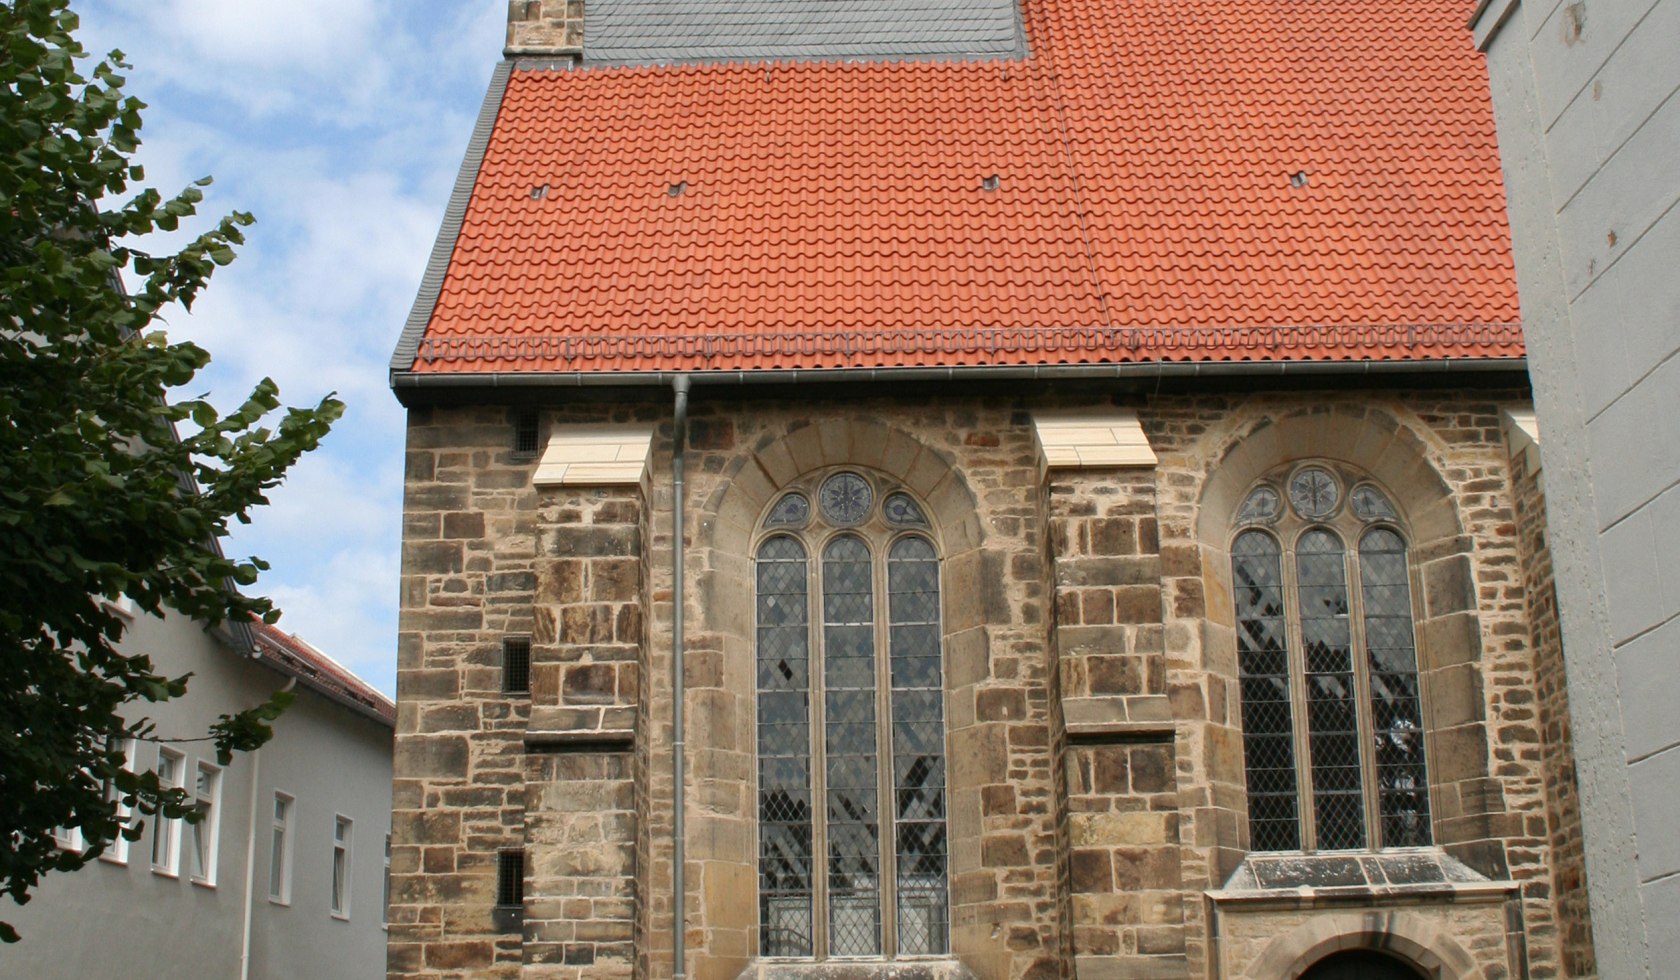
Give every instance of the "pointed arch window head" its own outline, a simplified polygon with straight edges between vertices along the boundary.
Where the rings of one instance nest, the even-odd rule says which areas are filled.
[[[1281,468],[1252,488],[1238,511],[1231,558],[1251,850],[1338,850],[1425,845],[1432,841],[1407,548],[1396,508],[1379,488],[1337,464],[1314,462]],[[1266,506],[1287,496],[1289,509]]]
[[[891,959],[948,953],[948,868],[939,564],[933,542],[914,529],[928,527],[924,509],[907,492],[850,470],[809,479],[784,494],[763,518],[764,536],[755,550],[760,948],[764,956],[808,959],[857,958]],[[788,501],[815,498],[818,506],[792,523]]]

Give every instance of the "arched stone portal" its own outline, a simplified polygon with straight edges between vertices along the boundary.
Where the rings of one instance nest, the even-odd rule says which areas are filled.
[[[1333,954],[1318,962],[1301,975],[1300,980],[1427,980],[1424,974],[1396,958],[1372,950],[1353,950]]]

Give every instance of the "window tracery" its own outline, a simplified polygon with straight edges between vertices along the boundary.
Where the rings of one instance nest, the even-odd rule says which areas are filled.
[[[1427,845],[1431,840],[1424,743],[1407,549],[1397,510],[1383,491],[1357,474],[1325,461],[1284,466],[1254,486],[1239,508],[1231,553],[1251,843],[1254,851],[1354,849]]]
[[[815,959],[908,957],[948,953],[948,905],[942,651],[939,618],[939,563],[923,509],[908,493],[843,469],[789,490],[769,510],[755,555],[758,768],[759,898],[762,954]],[[788,502],[816,499],[816,513]]]

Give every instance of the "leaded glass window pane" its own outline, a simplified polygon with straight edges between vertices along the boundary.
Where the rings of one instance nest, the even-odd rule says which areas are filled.
[[[833,539],[824,551],[822,573],[825,736],[824,747],[827,798],[829,951],[834,956],[878,955],[881,950],[879,800],[872,562],[867,546],[855,537]],[[824,485],[824,506],[827,511],[829,484]]]
[[[1317,843],[1319,850],[1353,849],[1366,846],[1357,698],[1352,655],[1345,553],[1341,539],[1328,530],[1313,529],[1300,537],[1296,556],[1300,617],[1307,699],[1307,724]]]
[[[1281,512],[1281,501],[1277,492],[1269,486],[1260,486],[1253,490],[1246,499],[1237,516],[1238,524],[1261,523],[1270,523],[1276,520]]]
[[[805,526],[810,516],[810,503],[802,493],[790,492],[782,497],[771,510],[765,521],[766,526],[796,528]]]
[[[883,516],[890,523],[901,526],[912,527],[926,527],[928,522],[920,507],[908,494],[898,492],[887,495],[883,503]]]
[[[1362,599],[1364,607],[1364,635],[1370,681],[1378,799],[1383,846],[1418,846],[1430,843],[1431,837],[1421,709],[1419,694],[1406,545],[1397,533],[1380,527],[1367,532],[1360,541]]]
[[[805,548],[792,537],[774,537],[762,544],[755,567],[757,583],[757,717],[759,776],[759,885],[762,943],[766,956],[810,956],[813,949],[813,818],[811,805],[808,566]]]
[[[1326,517],[1334,511],[1340,499],[1340,486],[1331,474],[1319,467],[1309,467],[1301,470],[1292,478],[1289,488],[1290,503],[1301,516],[1310,519]]]
[[[1236,525],[1267,524],[1265,530],[1242,531],[1232,543],[1233,589],[1253,849],[1331,850],[1426,845],[1430,840],[1430,813],[1407,550],[1397,525],[1400,512],[1386,492],[1344,464],[1322,460],[1279,467],[1255,485],[1236,512]],[[1343,542],[1358,540],[1355,554]]]
[[[896,529],[929,527],[926,508],[899,487],[878,485],[856,473],[841,471],[788,488],[764,517],[764,527],[773,530],[757,554],[757,677],[761,955],[828,960],[949,954],[948,850],[939,559],[930,539],[915,533],[895,540]]]
[[[1350,504],[1355,514],[1361,521],[1370,522],[1381,520],[1397,520],[1396,511],[1387,498],[1375,486],[1363,485],[1354,489],[1350,496]]]
[[[1252,849],[1259,851],[1291,850],[1300,848],[1297,775],[1293,729],[1281,554],[1277,541],[1268,534],[1253,531],[1241,534],[1233,544],[1232,553],[1244,741]]]
[[[895,877],[897,896],[899,953],[907,956],[948,953],[947,860],[942,666],[938,630],[938,565],[932,545],[922,538],[905,538],[892,545],[888,564],[893,780],[895,800]]]
[[[848,526],[863,522],[868,516],[873,503],[873,492],[868,482],[856,473],[841,472],[832,476],[823,482],[820,492],[820,505],[824,518],[835,525]]]

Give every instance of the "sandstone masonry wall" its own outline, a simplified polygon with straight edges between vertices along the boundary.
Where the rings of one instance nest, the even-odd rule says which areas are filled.
[[[1493,394],[1334,393],[1163,395],[1133,401],[1160,461],[1156,468],[1044,472],[1029,408],[1099,405],[1083,394],[783,401],[709,394],[693,400],[685,553],[689,970],[699,980],[736,980],[757,950],[752,551],[764,509],[795,478],[843,466],[892,476],[925,504],[942,561],[953,953],[980,980],[1206,976],[1216,959],[1206,899],[1244,859],[1247,827],[1231,604],[1223,530],[1248,476],[1290,459],[1324,455],[1365,466],[1409,509],[1436,841],[1481,873],[1518,880],[1527,935],[1511,940],[1503,913],[1444,918],[1443,933],[1487,960],[1526,956],[1532,976],[1580,975],[1584,911],[1569,878],[1578,871],[1558,681],[1554,683],[1536,493],[1505,457]],[[415,408],[410,414],[400,639],[390,975],[668,978],[671,972],[671,622],[673,605],[669,406],[653,401],[546,407],[541,424],[656,423],[650,466],[641,487],[534,489],[535,460],[511,452],[513,412],[498,406]],[[498,851],[526,849],[525,904],[513,930],[494,908]],[[501,642],[509,635],[531,639],[530,697],[502,693]]]

